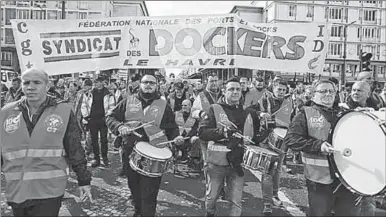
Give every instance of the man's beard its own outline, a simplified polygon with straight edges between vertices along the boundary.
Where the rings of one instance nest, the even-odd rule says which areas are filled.
[[[257,88],[256,89],[256,90],[261,91],[264,89],[259,87]]]
[[[145,99],[151,99],[155,97],[156,96],[156,92],[148,93],[144,93],[141,89],[140,92],[141,96]]]

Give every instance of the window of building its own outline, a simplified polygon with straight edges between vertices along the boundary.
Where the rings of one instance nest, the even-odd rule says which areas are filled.
[[[84,10],[84,9],[88,9],[88,2],[86,1],[80,1],[78,2],[79,6],[78,4],[79,9]]]
[[[34,1],[34,6],[38,7],[39,8],[44,8],[48,5],[46,5],[46,1]]]
[[[101,14],[101,12],[89,12],[88,17],[88,19],[99,18],[100,18]]]
[[[16,5],[16,1],[5,1],[6,5]]]
[[[308,6],[307,13],[307,17],[313,17],[314,15],[314,6]]]
[[[296,15],[296,9],[297,9],[296,5],[290,5],[289,8],[289,17],[295,17]]]
[[[16,9],[12,8],[7,8],[9,9],[5,10],[5,24],[7,25],[11,25],[10,19],[11,20],[12,19],[16,19],[17,15],[16,17]]]
[[[79,12],[79,19],[87,19],[87,12]]]
[[[1,8],[1,21],[2,25],[4,21],[3,15],[4,17],[4,10],[5,9]]]
[[[343,8],[330,8],[329,11],[329,19],[342,19],[343,15]]]
[[[332,72],[337,73],[341,72],[341,64],[331,64]]]
[[[328,53],[329,55],[340,56],[342,52],[342,44],[334,43],[330,43],[329,45],[329,49]]]
[[[376,19],[376,10],[363,10],[364,15],[363,16],[364,20],[367,21],[375,21]]]
[[[58,12],[55,10],[47,10],[47,19],[49,20],[53,20],[54,18],[54,20],[58,19]]]
[[[12,65],[12,52],[6,51],[2,51],[1,54],[1,59],[2,61],[6,61],[10,62],[10,65]]]
[[[334,37],[340,37],[342,35],[342,31],[343,27],[341,26],[332,26],[331,29],[331,36]]]
[[[376,4],[376,1],[364,1],[364,3],[369,4]]]
[[[38,19],[42,20],[46,19],[46,12],[42,10],[37,10],[39,11],[33,11],[33,19]]]
[[[11,28],[6,28],[5,31],[5,44],[13,44],[15,43],[12,30]]]
[[[377,32],[377,31],[375,27],[363,27],[363,31],[362,35],[364,39],[374,39],[378,36],[376,34]]]
[[[67,11],[66,15],[66,19],[77,19],[78,17],[78,12],[71,11]]]
[[[18,19],[30,19],[30,10],[22,9],[20,10],[18,10]]]

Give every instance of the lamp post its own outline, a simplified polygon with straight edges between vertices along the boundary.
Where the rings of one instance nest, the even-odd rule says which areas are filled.
[[[65,19],[66,17],[65,9],[65,5],[66,1],[62,1],[61,4],[61,11],[62,19]]]
[[[343,55],[343,66],[341,72],[341,85],[345,85],[345,80],[346,76],[345,78],[346,66],[346,61],[347,45],[347,27],[355,23],[357,21],[354,21],[348,24],[344,24],[344,31],[343,35],[344,33]]]

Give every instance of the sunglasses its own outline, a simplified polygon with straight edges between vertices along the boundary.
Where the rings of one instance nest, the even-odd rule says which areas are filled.
[[[316,90],[315,92],[323,94],[331,93],[329,94],[334,94],[337,92],[335,90],[327,89],[323,90]]]

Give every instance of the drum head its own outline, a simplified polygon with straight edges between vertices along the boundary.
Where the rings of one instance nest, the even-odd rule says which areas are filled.
[[[333,132],[332,143],[335,149],[339,151],[334,153],[334,159],[336,168],[338,171],[343,182],[356,191],[364,195],[374,195],[380,193],[386,186],[386,161],[385,163],[386,148],[385,133],[377,121],[365,112],[351,112],[344,115],[338,122]]]
[[[273,131],[274,133],[282,138],[284,138],[287,133],[287,129],[281,128],[275,128]]]
[[[152,158],[159,159],[168,159],[172,157],[172,152],[168,149],[170,148],[158,148],[146,142],[138,142],[135,147],[139,152],[143,154]]]

